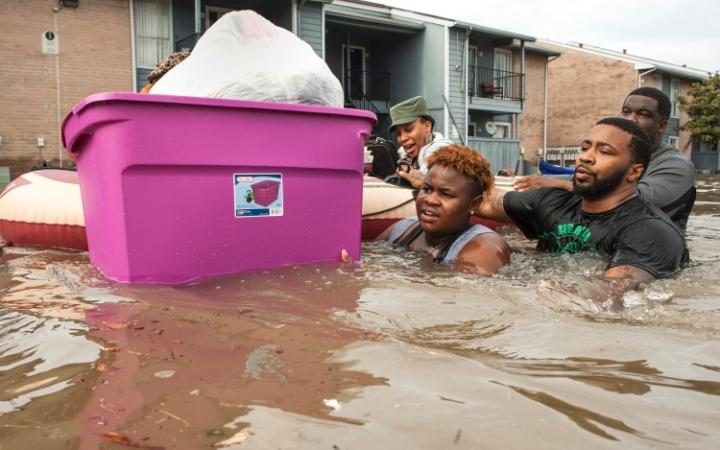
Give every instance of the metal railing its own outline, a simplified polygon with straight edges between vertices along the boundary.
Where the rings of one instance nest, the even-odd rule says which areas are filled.
[[[520,153],[520,142],[517,140],[486,138],[468,137],[468,146],[479,151],[490,163],[492,171],[495,173],[500,170],[508,169],[509,168],[515,170],[515,168],[522,157]]]
[[[354,100],[361,100],[365,98],[371,99],[372,101],[389,103],[391,96],[391,76],[390,72],[373,71],[363,71],[347,70],[344,75],[344,83],[346,98]]]
[[[468,65],[468,92],[469,96],[509,101],[523,101],[522,89],[524,74],[514,72],[510,72],[487,67]]]
[[[174,52],[183,51],[191,51],[197,43],[203,33],[194,33],[176,41],[174,45]]]
[[[580,147],[549,147],[545,149],[544,158],[547,162],[565,167],[573,166],[576,159],[580,151]]]

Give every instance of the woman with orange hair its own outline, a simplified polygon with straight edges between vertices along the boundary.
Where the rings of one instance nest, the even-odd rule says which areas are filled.
[[[427,158],[428,172],[425,176],[416,200],[417,217],[402,219],[380,235],[377,240],[386,240],[412,251],[426,252],[432,256],[435,262],[454,265],[461,269],[484,275],[494,274],[510,260],[510,249],[504,238],[485,226],[471,224],[470,219],[482,201],[485,194],[493,189],[493,179],[488,161],[479,153],[467,147],[453,144],[438,150]]]

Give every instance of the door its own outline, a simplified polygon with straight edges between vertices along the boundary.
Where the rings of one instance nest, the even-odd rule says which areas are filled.
[[[362,99],[366,91],[366,86],[365,79],[366,75],[365,64],[365,48],[360,46],[349,46],[349,52],[347,45],[342,46],[343,55],[342,59],[343,63],[343,87],[347,95],[352,99]]]
[[[214,6],[206,5],[205,8],[205,27],[206,31],[209,28],[226,13],[233,11],[233,9],[226,8]]]
[[[469,95],[473,96],[478,90],[478,51],[477,46],[471,45],[468,48],[468,53],[467,57],[468,65],[468,87]]]
[[[496,91],[496,95],[499,94],[504,98],[514,98],[513,87],[513,56],[512,51],[505,49],[494,49],[494,86],[503,88],[501,92]]]

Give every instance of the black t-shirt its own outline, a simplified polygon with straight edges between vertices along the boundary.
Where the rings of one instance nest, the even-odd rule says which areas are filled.
[[[645,270],[657,278],[667,277],[677,270],[688,258],[685,242],[681,233],[662,212],[640,200],[636,195],[609,211],[596,214],[583,212],[581,208],[581,197],[561,189],[551,188],[542,188],[525,192],[508,192],[504,197],[504,209],[512,220],[528,238],[538,239],[537,248],[541,251],[560,253],[577,253],[583,251],[598,251],[611,257],[609,267],[628,265]]]

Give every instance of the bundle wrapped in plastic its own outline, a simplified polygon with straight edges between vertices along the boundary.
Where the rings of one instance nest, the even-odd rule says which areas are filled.
[[[151,93],[158,94],[228,98],[291,103],[312,104],[343,107],[343,93],[340,83],[322,59],[318,57],[310,46],[287,30],[276,26],[253,11],[245,10],[225,14],[201,37],[190,56],[164,75],[151,89]]]

